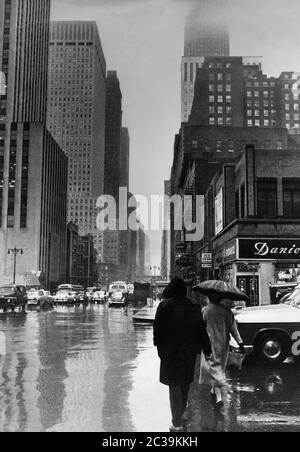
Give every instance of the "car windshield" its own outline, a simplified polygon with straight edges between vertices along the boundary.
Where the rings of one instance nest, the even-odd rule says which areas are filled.
[[[297,288],[290,294],[286,296],[282,299],[282,303],[296,308],[300,309],[300,288]]]
[[[3,294],[1,295],[11,293],[15,290],[13,288],[8,286],[9,287],[1,287],[0,290],[0,294]]]

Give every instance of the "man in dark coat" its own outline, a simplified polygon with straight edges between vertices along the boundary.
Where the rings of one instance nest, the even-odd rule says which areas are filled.
[[[163,296],[164,301],[160,304],[158,308],[154,325],[154,344],[158,349],[158,353],[161,360],[160,379],[162,384],[169,386],[170,396],[170,402],[173,419],[173,424],[170,429],[172,431],[183,431],[183,415],[187,407],[190,386],[194,379],[194,374],[197,355],[203,351],[206,356],[211,356],[211,347],[207,332],[202,318],[201,307],[192,303],[187,297],[187,288],[185,282],[176,276],[165,290]]]

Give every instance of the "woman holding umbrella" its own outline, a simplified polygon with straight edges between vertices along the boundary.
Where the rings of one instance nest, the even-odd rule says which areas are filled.
[[[231,309],[221,302],[227,300],[237,301],[248,300],[247,295],[231,284],[221,281],[205,281],[192,289],[205,295],[209,298],[209,304],[203,310],[203,318],[206,324],[209,337],[211,342],[212,350],[212,356],[210,362],[210,370],[212,381],[212,394],[216,399],[217,407],[222,408],[223,402],[222,389],[227,386],[226,375],[226,369],[229,355],[230,333],[240,346],[241,353],[245,354],[243,341],[239,333],[237,324]]]

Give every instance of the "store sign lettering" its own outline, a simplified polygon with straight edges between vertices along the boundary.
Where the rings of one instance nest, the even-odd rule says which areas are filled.
[[[267,242],[260,242],[255,244],[255,247],[256,251],[255,255],[259,256],[276,255],[289,254],[289,255],[293,254],[298,255],[300,254],[300,248],[297,248],[297,245],[295,244],[290,248],[272,248],[270,249]]]
[[[286,239],[281,240],[277,239],[270,239],[262,240],[258,241],[253,239],[239,239],[239,259],[255,259],[284,260],[298,260],[300,257],[300,240]]]

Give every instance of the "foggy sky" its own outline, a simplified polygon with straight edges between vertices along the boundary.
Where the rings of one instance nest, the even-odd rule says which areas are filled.
[[[52,18],[56,20],[97,20],[107,63],[108,70],[118,70],[123,96],[124,126],[129,127],[131,139],[131,191],[138,194],[161,194],[163,190],[163,181],[169,177],[172,159],[174,136],[180,126],[180,68],[184,42],[184,21],[192,0],[52,0]],[[284,70],[293,70],[300,71],[300,0],[229,0],[230,6],[228,12],[231,31],[231,55],[251,55],[264,57],[264,73],[277,76]],[[160,264],[160,235],[155,234],[152,243],[154,257],[153,264]]]

